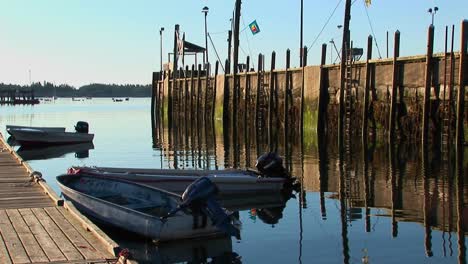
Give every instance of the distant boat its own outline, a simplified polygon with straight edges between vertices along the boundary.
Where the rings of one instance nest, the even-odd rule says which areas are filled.
[[[129,100],[128,96],[126,99],[125,97],[125,101],[129,101]]]
[[[11,135],[12,135],[11,131],[13,130],[24,129],[32,129],[45,131],[54,132],[65,132],[65,127],[42,127],[26,126],[8,125],[6,125],[6,131]]]
[[[122,102],[123,100],[124,99],[117,98],[113,98],[111,99],[115,102]]]
[[[94,146],[92,142],[85,143],[74,144],[62,145],[57,145],[38,147],[29,147],[21,146],[17,151],[18,155],[22,157],[22,159],[26,161],[31,160],[42,160],[61,157],[66,154],[75,152],[77,157],[80,158],[89,157],[89,149],[94,149]]]
[[[65,198],[71,201],[82,212],[104,223],[160,241],[164,241],[202,237],[225,234],[219,227],[220,223],[207,218],[203,213],[199,214],[192,209],[180,207],[183,201],[179,195],[155,188],[123,180],[111,179],[100,177],[93,177],[82,175],[61,175],[56,178]]]
[[[20,145],[25,146],[55,145],[66,144],[82,143],[89,142],[93,142],[94,134],[88,134],[88,123],[81,121],[79,121],[75,127],[76,132],[71,132],[53,131],[41,129],[33,128],[14,129],[10,129],[11,134]]]

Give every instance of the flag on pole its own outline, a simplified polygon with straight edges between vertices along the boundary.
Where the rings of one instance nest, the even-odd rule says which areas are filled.
[[[249,27],[253,35],[254,35],[260,32],[260,30],[256,21],[255,19],[254,21],[249,24]]]

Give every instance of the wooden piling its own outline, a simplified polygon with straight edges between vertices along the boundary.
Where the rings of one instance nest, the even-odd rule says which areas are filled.
[[[287,49],[286,54],[286,62],[285,77],[285,81],[284,102],[284,143],[285,153],[288,153],[288,144],[289,140],[288,140],[289,118],[289,114],[288,116],[289,108],[289,102],[291,94],[290,85],[290,74],[289,70],[290,66],[290,51],[291,50]],[[301,58],[302,60],[302,55]]]
[[[457,109],[456,140],[456,146],[457,150],[463,148],[464,140],[464,114],[465,106],[464,108],[465,100],[465,74],[468,69],[467,64],[468,34],[468,20],[464,20],[461,24],[461,39],[459,69],[459,87],[457,101]]]
[[[195,71],[195,66],[193,63],[191,69],[190,86],[190,118],[192,123],[194,119],[194,113],[193,111],[194,107],[194,103],[193,101],[195,93],[194,75]]]
[[[197,81],[197,88],[196,105],[196,116],[197,124],[200,120],[200,106],[201,108],[200,101],[200,95],[202,95],[201,80],[202,67],[201,64],[198,64]]]
[[[300,129],[301,137],[303,140],[304,126],[304,102],[305,96],[304,98],[305,82],[305,68],[307,65],[307,55],[308,51],[307,46],[304,46],[302,52],[303,52],[302,63],[301,92],[300,112]]]
[[[248,116],[250,101],[250,77],[248,73],[249,73],[250,63],[250,58],[248,55],[246,59],[246,64],[247,70],[245,73],[245,84],[244,103],[244,129],[247,133],[248,121]],[[246,134],[244,134],[245,137],[249,136]]]
[[[189,89],[188,80],[188,76],[185,76],[184,81],[184,90],[185,88],[184,95],[184,111],[185,119],[188,120],[187,118],[189,114],[190,110],[188,107],[189,105]],[[187,64],[186,69],[186,73],[190,72],[189,71],[189,67]]]
[[[395,32],[394,47],[393,66],[392,81],[391,100],[390,104],[389,125],[389,143],[392,144],[394,137],[395,131],[396,109],[397,98],[398,78],[398,64],[397,60],[399,56],[400,48],[400,33],[398,30]]]
[[[319,81],[319,85],[318,108],[318,112],[317,129],[319,137],[325,134],[325,130],[327,117],[327,105],[328,89],[325,83],[325,71],[324,66],[326,62],[326,56],[327,46],[326,44],[322,44],[321,62],[320,66]]]
[[[364,96],[364,101],[363,114],[362,121],[363,119],[362,130],[362,137],[367,143],[368,129],[368,121],[369,99],[369,95],[371,76],[371,68],[369,62],[372,58],[372,49],[373,39],[371,35],[369,35],[368,38],[366,65]]]
[[[268,111],[269,125],[268,132],[269,130],[268,137],[268,143],[271,149],[272,144],[272,140],[273,120],[273,111],[274,91],[275,87],[274,83],[275,77],[274,79],[275,61],[276,54],[273,50],[272,55],[271,62],[270,79],[269,86],[270,86]]]
[[[422,147],[423,147],[422,151],[425,152],[427,144],[428,136],[428,122],[430,110],[430,98],[431,94],[432,74],[432,68],[433,70],[432,63],[433,54],[434,34],[434,26],[430,24],[428,31],[427,56],[426,54],[425,82],[424,103],[423,109],[423,113],[422,136]]]
[[[203,114],[205,122],[207,120],[208,112],[208,105],[209,89],[211,89],[211,87],[209,87],[210,77],[210,64],[208,63],[206,68],[205,85],[205,89],[204,106],[203,108],[204,114]]]
[[[213,103],[211,115],[212,121],[216,120],[215,119],[216,102],[217,88],[217,79],[219,67],[219,61],[216,61],[215,66],[214,80],[213,91],[213,96],[212,105]],[[214,128],[214,123],[213,126]]]
[[[153,72],[152,76],[152,80],[151,99],[151,119],[153,124],[155,121],[155,113],[157,105],[156,99],[157,89],[157,79],[158,81],[156,74],[158,73],[154,72]]]
[[[259,111],[261,110],[259,106],[260,102],[260,94],[261,96],[260,90],[263,89],[261,81],[263,72],[262,73],[263,66],[262,68],[263,62],[262,58],[263,58],[262,54],[259,54],[258,56],[258,60],[257,81],[256,100],[255,107],[255,126],[257,131],[259,128]]]
[[[226,72],[224,76],[224,81],[223,94],[224,92],[223,99],[223,122],[225,130],[228,126],[230,118],[229,111],[229,105],[230,95],[229,82],[228,75],[230,71],[230,64],[228,58],[225,62],[225,68]],[[228,131],[224,131],[225,134]]]

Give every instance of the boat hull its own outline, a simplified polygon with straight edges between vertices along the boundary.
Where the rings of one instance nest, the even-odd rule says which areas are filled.
[[[164,211],[169,211],[177,206],[177,202],[180,198],[177,195],[145,186],[129,182],[74,175],[64,175],[57,177],[59,185],[65,198],[73,203],[82,212],[104,223],[150,238],[161,241],[166,241],[182,239],[186,239],[224,234],[217,228],[208,219],[204,222],[201,216],[194,216],[184,212],[180,212],[164,221],[158,215],[154,215],[144,213],[140,210],[146,206],[151,209],[165,207]],[[123,195],[118,200],[132,201],[140,200],[144,200],[144,202],[133,203],[123,205],[110,202],[95,196],[99,194],[102,196],[110,195]],[[70,188],[66,182],[71,180],[79,182],[76,185],[81,187]],[[88,188],[88,193],[84,193],[79,189]],[[202,225],[203,221],[206,225]]]
[[[94,134],[83,133],[65,132],[56,132],[46,131],[35,129],[16,129],[11,131],[12,135],[13,135],[18,143],[24,146],[31,146],[52,145],[71,144],[91,142],[94,138]]]
[[[277,192],[282,190],[288,179],[284,178],[262,177],[255,173],[250,171],[236,170],[212,171],[184,170],[152,170],[146,169],[140,170],[136,169],[134,171],[130,169],[126,172],[121,171],[110,168],[98,167],[94,168],[88,167],[76,167],[71,169],[79,173],[83,173],[89,175],[107,177],[113,179],[121,179],[139,183],[154,187],[159,188],[172,192],[181,194],[194,180],[204,176],[209,178],[219,188],[220,195],[224,195],[262,193]]]
[[[28,129],[32,129],[45,131],[56,132],[65,132],[66,128],[64,127],[37,127],[25,126],[7,125],[6,127],[6,131],[11,135],[12,135],[11,130]]]

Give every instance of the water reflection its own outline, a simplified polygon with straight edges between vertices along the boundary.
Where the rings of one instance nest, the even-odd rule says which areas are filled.
[[[466,249],[465,240],[468,215],[465,177],[467,168],[463,150],[450,149],[442,154],[436,146],[433,150],[422,149],[417,143],[400,141],[390,145],[380,143],[374,132],[369,140],[350,140],[347,151],[341,151],[335,142],[324,133],[320,138],[313,134],[304,136],[303,140],[293,131],[277,129],[271,132],[270,142],[266,141],[258,129],[248,127],[229,133],[230,124],[224,124],[222,132],[213,122],[203,126],[188,122],[173,121],[176,126],[171,128],[162,123],[154,127],[153,140],[153,148],[162,152],[161,159],[171,167],[177,168],[190,167],[201,169],[213,168],[213,164],[235,168],[252,167],[252,162],[262,153],[271,150],[277,150],[285,159],[285,167],[302,182],[302,190],[298,192],[299,239],[302,246],[303,230],[302,214],[308,207],[305,194],[319,192],[319,205],[322,222],[329,219],[327,200],[335,200],[339,202],[341,229],[342,263],[351,263],[354,255],[363,255],[363,252],[353,252],[353,248],[350,244],[349,229],[353,222],[364,221],[363,233],[376,233],[376,223],[381,218],[388,218],[390,222],[388,232],[390,237],[397,238],[401,235],[400,223],[416,222],[423,226],[423,238],[420,242],[423,246],[426,257],[434,257],[435,252],[442,252],[442,257],[455,256],[457,250],[460,264],[465,262]],[[250,210],[248,215],[261,219],[265,224],[276,225],[283,216],[284,207],[278,207]],[[442,248],[434,248],[434,232],[442,235]],[[366,249],[363,259],[370,260]],[[300,248],[299,261],[301,262],[302,248]],[[249,206],[237,208],[244,211]],[[454,249],[457,239],[458,250]],[[170,142],[163,139],[170,138]]]
[[[89,158],[89,150],[94,149],[94,146],[92,142],[86,143],[72,144],[62,145],[58,145],[35,147],[28,147],[22,146],[18,148],[17,153],[21,156],[23,160],[27,161],[34,160],[42,160],[56,158],[61,157],[69,153],[75,153],[75,157],[78,159]]]

